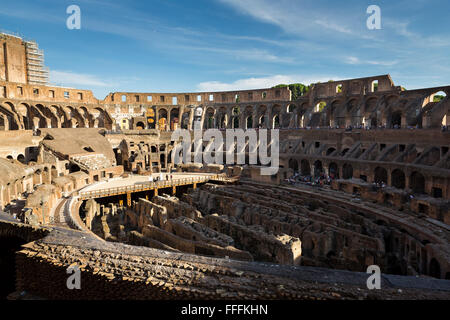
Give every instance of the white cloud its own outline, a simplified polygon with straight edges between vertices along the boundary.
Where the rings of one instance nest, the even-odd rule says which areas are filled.
[[[314,37],[319,34],[322,36],[324,31],[330,31],[365,38],[368,36],[356,32],[345,17],[339,14],[340,18],[337,18],[333,8],[324,9],[319,11],[310,9],[307,4],[302,1],[282,0],[277,1],[269,0],[217,0],[235,9],[237,12],[248,15],[257,20],[278,26],[286,32],[306,36],[310,35]]]
[[[398,61],[384,61],[366,60],[362,60],[357,57],[353,56],[349,56],[345,58],[345,63],[352,65],[370,65],[389,66],[397,65]]]
[[[50,70],[50,81],[51,83],[63,86],[68,86],[99,87],[108,87],[114,84],[106,82],[94,75],[86,74],[75,73],[70,71],[66,71]]]
[[[199,83],[197,86],[197,90],[200,92],[215,91],[223,91],[246,90],[254,89],[269,88],[279,84],[283,84],[302,83],[306,85],[313,83],[322,82],[326,82],[332,79],[339,79],[339,77],[333,76],[324,76],[310,77],[299,75],[275,75],[270,77],[252,78],[240,79],[230,83],[226,83],[218,81],[211,81]]]

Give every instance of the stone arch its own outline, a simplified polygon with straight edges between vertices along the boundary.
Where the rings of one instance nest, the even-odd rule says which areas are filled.
[[[311,167],[309,161],[305,159],[303,159],[300,164],[301,170],[301,175],[306,176],[312,175],[311,174]]]
[[[314,111],[315,113],[322,112],[325,108],[327,106],[327,102],[323,100],[322,100],[318,102],[317,102],[314,107]]]
[[[376,167],[374,171],[374,182],[379,183],[385,183],[386,185],[388,178],[388,174],[386,169],[381,167]]]
[[[190,116],[190,112],[188,111],[184,111],[181,118],[181,128],[184,129],[189,129]]]
[[[167,124],[168,118],[168,113],[167,109],[163,108],[159,108],[158,113],[158,118],[159,130],[164,131],[168,130],[168,122]]]
[[[402,123],[402,111],[398,110],[393,112],[392,113],[390,117],[390,128],[396,128],[396,127],[400,128]]]
[[[333,162],[329,164],[329,170],[328,168],[329,173],[329,176],[334,179],[339,179],[339,169],[337,164]]]
[[[293,172],[297,172],[298,170],[298,161],[295,159],[289,159],[289,168],[293,170],[295,171]]]
[[[376,97],[370,97],[366,100],[365,105],[365,110],[366,115],[369,115],[376,110],[376,107],[378,102],[378,98]]]
[[[220,128],[222,129],[226,129],[228,124],[228,115],[226,113],[222,113],[224,114],[221,114],[220,121]]]
[[[414,193],[421,194],[425,194],[425,177],[420,173],[416,171],[412,172],[412,173],[410,177],[410,189],[412,189]]]
[[[231,125],[233,129],[237,129],[240,128],[240,124],[241,110],[239,106],[234,106],[231,111],[232,118],[231,119]]]
[[[277,114],[276,113],[273,117],[272,122],[272,128],[277,129],[278,127],[279,129],[281,124],[280,121],[280,116]]]
[[[265,128],[269,127],[267,125],[268,120],[266,116],[267,110],[267,106],[265,105],[260,105],[258,108],[257,117],[258,115],[257,121],[257,125],[260,127]]]
[[[23,164],[24,164],[26,163],[25,158],[26,157],[22,154],[19,154],[17,158],[17,160]]]
[[[19,125],[17,122],[17,115],[11,110],[6,106],[0,104],[0,123],[4,128],[4,130],[17,130],[19,129]]]
[[[351,164],[345,163],[343,166],[343,178],[346,179],[352,179],[353,177],[353,168]]]
[[[246,118],[246,129],[254,128],[253,127],[253,117],[254,116],[250,115]]]
[[[338,126],[341,127],[345,127],[346,109],[341,100],[335,100],[330,103],[330,107],[328,111],[330,115],[330,125],[334,127]]]
[[[400,189],[404,189],[406,186],[406,180],[405,175],[403,171],[399,169],[396,169],[392,171],[391,176],[391,185],[396,188]]]
[[[145,125],[144,122],[140,121],[136,123],[136,129],[139,130],[143,130],[145,129]]]
[[[94,123],[92,116],[84,105],[80,107],[74,107],[83,119],[84,121],[85,127],[89,127],[88,128],[93,126],[93,121]]]
[[[272,124],[272,128],[280,128],[283,126],[281,113],[282,109],[281,106],[276,104],[272,108],[272,116],[271,120]]]
[[[76,120],[75,124],[72,120],[72,127],[81,128],[82,128],[86,127],[86,123],[85,120],[78,110],[74,107],[71,106],[67,106],[67,107],[70,111],[70,115],[71,119],[75,119]]]
[[[316,160],[314,163],[314,176],[317,177],[318,177],[324,172],[322,162],[320,160]]]
[[[211,107],[208,107],[205,113],[204,129],[210,129],[215,128],[215,112],[216,110]]]
[[[178,128],[179,120],[179,116],[180,112],[179,108],[172,108],[170,111],[170,127],[169,129],[173,131],[177,129]]]

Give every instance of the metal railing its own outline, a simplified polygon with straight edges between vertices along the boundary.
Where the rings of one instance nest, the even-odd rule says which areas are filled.
[[[141,183],[131,186],[120,187],[110,188],[105,188],[100,190],[83,192],[79,192],[78,194],[81,199],[95,198],[100,197],[130,193],[146,191],[154,189],[158,189],[176,186],[179,185],[187,185],[197,183],[202,183],[206,182],[210,180],[216,180],[220,175],[216,175],[214,176],[199,177],[178,179],[159,181],[153,182]]]

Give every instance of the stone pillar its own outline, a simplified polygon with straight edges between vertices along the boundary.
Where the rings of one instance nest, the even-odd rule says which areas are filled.
[[[228,109],[230,110],[227,110],[227,117],[228,119],[226,128],[229,129],[231,129],[233,126],[233,118],[232,109]]]
[[[9,131],[9,120],[7,116],[6,115],[2,115],[3,120],[4,124],[4,131]]]
[[[257,128],[259,124],[258,113],[258,108],[257,106],[253,106],[252,118],[253,120],[252,126],[253,128]]]
[[[166,130],[167,131],[171,131],[171,110],[173,109],[169,109],[167,112]]]
[[[273,121],[269,118],[271,118],[271,114],[270,109],[271,108],[267,107],[265,115],[264,114],[265,119],[264,124],[264,128],[268,129],[272,129],[273,127]]]

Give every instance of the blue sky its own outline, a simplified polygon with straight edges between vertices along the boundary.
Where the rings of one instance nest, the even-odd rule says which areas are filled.
[[[59,85],[93,90],[96,97],[102,99],[110,92],[118,91],[141,92],[180,92],[246,89],[269,87],[281,83],[304,83],[362,77],[389,73],[397,85],[401,85],[409,89],[446,85],[450,85],[450,27],[448,23],[450,1],[424,0],[369,0],[326,1],[322,0],[178,0],[117,1],[97,0],[82,1],[50,0],[0,0],[0,30],[20,33],[24,38],[36,40],[45,53],[45,63],[51,70],[51,82]],[[66,26],[66,7],[76,3],[81,9],[81,30],[69,30]],[[372,4],[381,6],[382,30],[367,30],[367,7]]]

